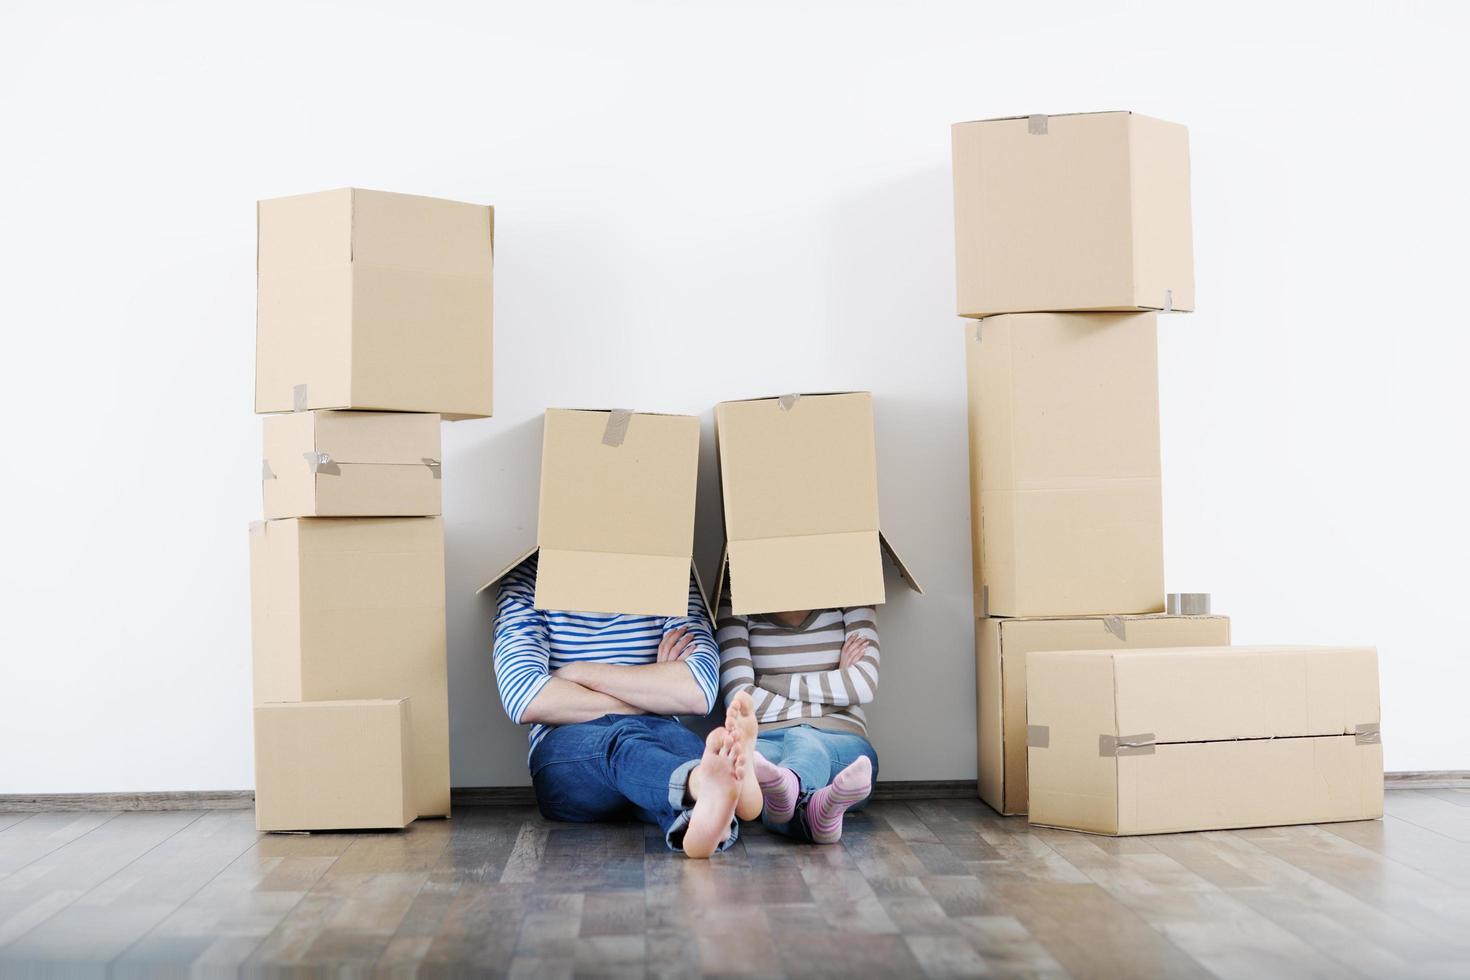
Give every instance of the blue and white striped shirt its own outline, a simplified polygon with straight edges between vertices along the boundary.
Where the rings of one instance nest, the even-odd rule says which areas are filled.
[[[707,713],[713,709],[718,695],[719,653],[701,594],[691,574],[688,616],[673,617],[538,610],[533,606],[538,557],[533,556],[507,574],[501,583],[494,637],[493,661],[500,695],[506,714],[519,725],[526,709],[549,681],[551,672],[573,662],[595,662],[624,665],[642,665],[656,662],[658,646],[666,632],[684,626],[693,638],[684,661],[704,695]],[[529,732],[532,751],[551,726],[537,723]]]

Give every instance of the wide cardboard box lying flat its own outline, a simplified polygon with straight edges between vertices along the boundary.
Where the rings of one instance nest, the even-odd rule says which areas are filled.
[[[422,816],[447,816],[450,811],[450,786],[443,523],[440,517],[401,518],[308,518],[261,522],[251,525],[252,635],[255,703],[409,697],[413,700],[414,725],[412,738],[415,811]]]
[[[438,516],[441,512],[440,416],[436,414],[312,411],[265,416],[262,479],[265,518],[269,519],[321,516]]]
[[[1271,647],[1264,646],[1032,653],[1027,659],[1029,822],[1110,835],[1146,834],[1367,819],[1383,815],[1383,774],[1376,650],[1370,647]]]
[[[1194,294],[1188,133],[1186,127],[1124,111],[996,119],[954,124],[952,131],[958,313],[965,317],[1012,312],[1091,310],[1193,310]]]
[[[409,699],[316,701],[257,705],[254,712],[257,830],[266,831],[336,830],[402,828],[416,818],[412,790],[412,713]]]
[[[1156,314],[1046,314],[998,316],[965,326],[968,374],[973,557],[976,616],[1030,617],[1163,612],[1163,545]]]
[[[491,577],[478,591],[484,591],[539,549],[535,605],[539,609],[684,617],[689,610],[700,427],[697,417],[614,411],[550,409],[545,413],[537,545]]]
[[[1002,815],[1027,813],[1027,769],[1026,656],[1034,651],[1050,651],[1205,646],[1224,646],[1230,644],[1230,621],[1224,616],[1133,615],[1073,618],[985,619],[976,623],[978,795]]]
[[[733,613],[747,614],[881,604],[885,599],[882,554],[890,556],[907,586],[923,592],[880,530],[874,418],[870,392],[783,396],[721,403],[716,407],[716,433],[727,544],[713,601],[718,606],[728,576]]]
[[[258,203],[256,411],[263,413],[313,409],[359,409],[438,413],[449,419],[484,417],[492,414],[492,286],[493,208],[425,197],[350,188],[262,201]]]

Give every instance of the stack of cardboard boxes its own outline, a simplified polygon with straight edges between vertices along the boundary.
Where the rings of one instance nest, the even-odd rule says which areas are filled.
[[[265,414],[262,479],[265,520],[250,526],[257,824],[262,831],[403,827],[418,816],[449,816],[450,798],[440,420],[488,417],[492,409],[492,208],[400,194],[347,189],[259,203],[256,412]]]
[[[1188,136],[1185,127],[1126,112],[997,119],[957,124],[953,129],[958,313],[966,319],[977,672],[979,795],[1002,814],[1029,813],[1033,822],[1114,834],[1372,816],[1381,811],[1381,750],[1377,747],[1377,665],[1371,649],[1231,649],[1229,620],[1221,616],[1165,614],[1156,315],[1194,307]],[[1304,739],[1295,756],[1236,747],[1223,768],[1240,770],[1239,780],[1214,780],[1184,743],[1281,739]],[[1307,750],[1307,741],[1337,737],[1337,762]],[[1240,698],[1229,710],[1210,717],[1207,707],[1225,690]],[[1310,802],[1281,786],[1328,786]],[[1252,682],[1288,679],[1289,690],[1274,693]],[[1295,714],[1285,709],[1291,695],[1309,707]]]

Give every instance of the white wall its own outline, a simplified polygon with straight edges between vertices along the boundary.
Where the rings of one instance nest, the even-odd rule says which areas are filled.
[[[533,530],[540,413],[546,405],[619,405],[704,415],[718,399],[797,389],[870,388],[877,392],[884,519],[931,593],[919,600],[897,590],[883,617],[886,701],[933,698],[917,721],[877,706],[874,733],[889,779],[960,779],[975,773],[961,328],[953,316],[947,126],[955,120],[1036,111],[1134,108],[1191,126],[1199,313],[1166,319],[1161,337],[1168,588],[1212,591],[1240,641],[1366,641],[1380,644],[1387,766],[1395,770],[1470,769],[1463,719],[1470,669],[1465,374],[1470,338],[1460,293],[1467,267],[1466,157],[1465,6],[1341,4],[1295,14],[1293,6],[1102,5],[777,3],[351,4],[7,4],[0,16],[0,501],[8,518],[0,548],[0,793],[249,787],[251,783],[246,523],[258,515],[259,423],[251,414],[255,199],[348,184],[491,202],[497,206],[497,417],[446,428],[454,781],[462,786],[524,782],[524,742],[493,698],[487,600],[471,596],[481,577]],[[708,479],[701,490],[700,559],[714,564],[718,495]]]

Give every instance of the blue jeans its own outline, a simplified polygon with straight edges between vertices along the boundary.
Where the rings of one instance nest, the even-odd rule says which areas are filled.
[[[651,715],[607,715],[585,723],[558,726],[549,730],[530,755],[530,770],[539,808],[546,819],[587,823],[632,817],[660,826],[670,849],[680,850],[693,803],[687,801],[688,777],[704,752],[704,742],[673,718]],[[730,835],[716,850],[727,849],[737,839],[738,823],[732,815]]]
[[[872,746],[863,736],[801,725],[762,732],[756,743],[756,750],[771,763],[789,769],[796,774],[800,784],[801,796],[793,818],[786,823],[776,823],[763,813],[762,822],[772,831],[810,842],[812,837],[806,822],[806,807],[812,793],[829,784],[838,773],[863,755],[869,759],[875,782],[878,770],[878,758]],[[849,809],[860,810],[867,802],[866,798]]]

